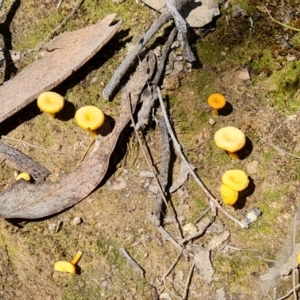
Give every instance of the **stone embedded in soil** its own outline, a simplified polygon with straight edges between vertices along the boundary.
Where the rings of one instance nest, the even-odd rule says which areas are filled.
[[[74,219],[72,221],[72,225],[75,226],[79,225],[84,221],[79,217],[78,216],[74,217]]]

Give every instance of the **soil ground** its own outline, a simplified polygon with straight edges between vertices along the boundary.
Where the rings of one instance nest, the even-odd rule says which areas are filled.
[[[209,253],[214,272],[211,283],[195,268],[189,287],[188,299],[277,299],[292,289],[292,279],[290,275],[266,285],[260,278],[267,270],[288,258],[292,248],[292,231],[294,215],[299,205],[300,158],[287,155],[283,150],[300,156],[299,110],[300,100],[300,33],[272,22],[265,11],[265,5],[277,20],[300,29],[299,1],[273,1],[237,0],[221,4],[221,16],[205,29],[193,31],[190,42],[198,61],[190,71],[168,75],[163,93],[169,104],[170,118],[186,156],[210,191],[218,198],[222,174],[229,169],[242,169],[250,176],[252,189],[238,208],[223,207],[240,221],[252,207],[259,207],[263,215],[246,230],[239,227],[219,212],[210,230],[187,246],[207,249],[209,242],[224,231],[230,232],[230,238]],[[153,209],[156,199],[147,188],[154,183],[152,176],[144,175],[148,169],[139,144],[131,128],[125,130],[111,161],[111,168],[106,179],[92,194],[77,205],[53,217],[35,221],[18,220],[12,222],[0,219],[0,299],[156,299],[154,290],[158,291],[161,299],[182,299],[187,278],[192,262],[182,258],[163,283],[160,279],[176,258],[178,251],[170,242],[164,240],[147,216]],[[69,103],[62,117],[51,120],[37,109],[35,102],[0,125],[1,135],[18,140],[3,138],[3,142],[11,144],[53,172],[48,180],[59,180],[79,165],[91,141],[91,137],[76,125],[73,118],[67,118],[79,107],[89,104],[97,105],[112,119],[118,118],[119,106],[118,96],[110,103],[101,97],[103,89],[126,54],[129,47],[157,16],[150,8],[130,0],[121,2],[85,0],[61,31],[77,29],[94,23],[109,13],[116,12],[124,22],[121,32],[90,61],[55,90],[63,95]],[[23,53],[39,44],[72,10],[77,1],[63,1],[60,8],[56,9],[57,1],[16,1],[5,1],[0,13],[4,48]],[[206,196],[190,177],[170,199],[183,225],[194,222],[208,206]],[[216,130],[228,124],[240,128],[248,137],[248,147],[243,158],[235,161],[214,145],[213,136]],[[161,160],[161,146],[159,130],[154,123],[143,131],[143,145],[150,149],[155,167],[159,168]],[[59,260],[71,260],[77,251],[83,251],[78,275],[54,272],[54,263]],[[8,80],[39,56],[34,52],[11,64],[3,63],[2,80]],[[225,94],[228,109],[218,116],[214,116],[207,104],[207,97],[214,92]],[[0,178],[1,190],[13,183],[17,169],[5,159],[1,164]],[[118,252],[123,246],[145,271],[145,278],[141,277]],[[172,212],[166,209],[164,227],[176,240],[180,240]],[[180,169],[180,160],[172,149],[172,161],[170,182],[176,178]],[[163,44],[167,35],[163,29],[150,44],[149,49]],[[243,9],[249,15],[233,18],[234,4]],[[181,55],[180,48],[173,50],[177,56]],[[277,149],[264,142],[273,142]],[[251,78],[245,79],[241,74],[248,74]],[[20,142],[24,141],[39,148]]]

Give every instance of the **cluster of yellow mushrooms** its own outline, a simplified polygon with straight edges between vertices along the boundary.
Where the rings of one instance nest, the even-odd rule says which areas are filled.
[[[105,120],[104,113],[98,108],[94,106],[85,106],[78,109],[75,115],[75,121],[81,128],[85,129],[90,133],[92,137],[96,138],[97,134],[94,131],[102,126]],[[45,92],[40,95],[37,100],[37,104],[41,111],[49,114],[50,118],[54,118],[55,114],[62,110],[64,106],[64,98],[57,93],[48,91],[50,92]]]
[[[238,193],[246,188],[249,184],[249,180],[247,175],[244,171],[238,170],[228,170],[223,174],[222,179],[222,183],[220,188],[220,192],[223,202],[227,205],[231,206],[235,204],[238,199]],[[235,127],[231,126],[227,126],[218,130],[214,135],[214,139],[216,146],[226,151],[232,159],[239,159],[237,152],[245,146],[246,142],[246,137],[244,133],[239,129]],[[218,93],[216,93],[209,96],[208,100],[208,104],[212,107],[214,115],[218,115],[218,110],[223,108],[226,104],[226,100],[224,96]]]

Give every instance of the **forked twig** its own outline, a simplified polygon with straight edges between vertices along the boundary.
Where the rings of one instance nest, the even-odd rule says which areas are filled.
[[[181,149],[181,146],[177,140],[174,134],[168,118],[168,117],[163,101],[159,87],[157,87],[158,96],[163,115],[166,121],[167,129],[168,127],[169,134],[172,140],[176,151],[184,162],[186,163],[191,175],[193,176],[196,182],[201,188],[209,199],[209,200],[213,202],[216,207],[224,214],[229,218],[236,223],[242,228],[244,228],[245,229],[249,227],[235,218],[230,214],[221,206],[217,200],[205,186],[193,169],[187,160]]]

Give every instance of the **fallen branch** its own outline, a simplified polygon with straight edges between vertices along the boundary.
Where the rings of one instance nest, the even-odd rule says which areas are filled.
[[[103,91],[102,96],[107,100],[112,100],[113,93],[119,84],[121,80],[129,68],[133,63],[136,59],[141,51],[148,42],[154,35],[172,16],[170,11],[165,11],[167,12],[162,13],[159,18],[155,21],[144,35],[139,39],[137,43],[129,52],[126,57],[118,68],[113,75]],[[181,0],[176,9],[180,9],[184,5],[190,1],[188,0]]]
[[[217,200],[210,192],[205,186],[194,171],[193,169],[187,160],[181,149],[181,146],[177,140],[174,134],[170,124],[164,104],[162,98],[159,87],[157,87],[157,90],[159,98],[160,104],[164,118],[165,118],[169,134],[172,140],[176,151],[184,162],[186,163],[188,168],[189,168],[191,174],[194,178],[197,183],[201,188],[209,199],[219,210],[229,218],[236,223],[242,228],[247,228],[247,225],[241,222],[228,213],[219,203]]]

